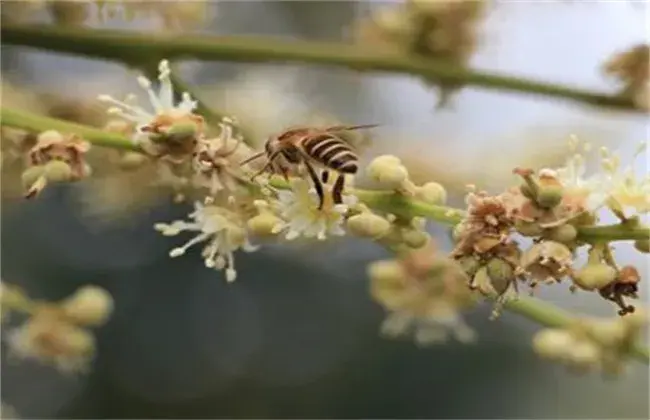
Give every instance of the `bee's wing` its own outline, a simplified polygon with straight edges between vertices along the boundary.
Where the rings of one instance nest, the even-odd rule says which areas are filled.
[[[327,127],[324,131],[329,134],[353,147],[357,152],[361,152],[369,146],[371,142],[371,138],[368,132],[361,132],[357,130],[373,128],[379,126],[379,124],[372,124],[370,125],[339,125]]]

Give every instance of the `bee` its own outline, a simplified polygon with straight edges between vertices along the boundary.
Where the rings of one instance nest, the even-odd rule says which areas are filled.
[[[265,144],[265,150],[247,159],[240,164],[243,165],[264,156],[267,158],[267,162],[263,168],[253,175],[252,180],[265,171],[270,170],[275,173],[280,173],[287,179],[291,168],[303,164],[306,168],[316,190],[319,200],[319,210],[324,205],[324,192],[323,183],[328,183],[330,170],[338,173],[332,192],[334,203],[341,203],[346,174],[356,174],[358,167],[358,158],[352,146],[345,141],[341,136],[348,131],[373,128],[379,125],[357,125],[353,126],[339,125],[321,128],[313,127],[298,127],[289,129],[277,135],[271,136]],[[319,179],[315,166],[324,168]]]

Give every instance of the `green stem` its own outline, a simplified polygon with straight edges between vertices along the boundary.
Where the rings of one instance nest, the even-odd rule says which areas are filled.
[[[449,83],[473,85],[486,88],[554,97],[595,106],[632,110],[637,110],[630,99],[570,87],[461,68],[440,60],[374,50],[367,47],[321,42],[274,39],[268,37],[183,35],[152,35],[141,33],[110,30],[91,30],[46,26],[25,26],[6,24],[0,28],[3,43],[37,48],[55,52],[75,54],[136,65],[142,63],[143,58],[166,58],[172,60],[191,59],[242,62],[267,62],[300,63],[341,66],[361,71],[375,71],[410,74],[432,80],[438,80]]]
[[[0,111],[0,124],[37,132],[53,129],[65,132],[73,132],[83,136],[87,140],[96,145],[128,150],[138,150],[129,139],[115,134],[107,133],[97,129],[52,118],[35,115],[22,111],[2,107]],[[408,217],[420,216],[442,223],[454,225],[463,219],[464,211],[448,207],[432,205],[408,198],[392,192],[361,190],[355,189],[354,193],[362,201],[371,207],[397,215]],[[536,299],[521,296],[519,299],[506,303],[505,307],[509,310],[524,316],[540,324],[550,327],[560,327],[569,325],[573,319],[571,315],[559,308]],[[636,345],[631,351],[631,355],[645,363],[649,362],[648,349],[640,345]],[[593,238],[599,238],[598,227],[589,227],[589,235]],[[273,180],[272,185],[282,188],[287,188],[286,182],[279,180]],[[603,228],[606,235],[610,235],[614,226],[599,227]]]
[[[139,150],[132,141],[119,134],[111,133],[95,128],[79,124],[48,117],[32,114],[21,110],[2,107],[0,115],[0,124],[29,131],[40,132],[48,130],[55,130],[63,132],[78,134],[94,145],[124,150]]]
[[[137,147],[127,138],[117,134],[108,133],[98,129],[53,118],[36,115],[20,110],[3,107],[0,115],[2,124],[13,127],[33,131],[43,131],[52,129],[81,135],[87,140],[95,145],[120,149],[138,151]],[[356,189],[354,194],[371,207],[400,216],[411,217],[422,217],[442,223],[453,225],[461,221],[465,214],[464,210],[443,206],[432,205],[391,192],[363,190]],[[650,235],[650,228],[643,226],[630,226],[626,224],[578,227],[579,239],[587,241],[602,241],[647,239]],[[283,181],[274,181],[275,186],[287,187]]]

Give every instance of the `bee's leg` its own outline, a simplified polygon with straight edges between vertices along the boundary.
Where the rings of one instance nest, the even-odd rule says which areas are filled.
[[[325,169],[325,170],[322,171],[321,176],[321,180],[323,184],[327,184],[329,181],[329,171]]]
[[[345,174],[341,173],[340,173],[334,185],[332,193],[333,195],[333,200],[335,204],[340,204],[343,202],[342,197],[342,195],[345,183]]]
[[[319,203],[318,210],[322,210],[324,203],[324,193],[323,186],[313,167],[309,162],[305,161],[305,165],[314,184],[317,194],[319,198]]]

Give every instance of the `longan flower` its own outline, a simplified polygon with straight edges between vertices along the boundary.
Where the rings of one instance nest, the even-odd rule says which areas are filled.
[[[475,253],[483,254],[504,243],[513,225],[513,221],[509,216],[508,207],[503,195],[491,196],[484,192],[471,192],[466,196],[467,210],[467,216],[455,227],[457,244],[451,255],[456,257]]]
[[[219,138],[209,139],[202,139],[198,141],[193,161],[194,176],[193,181],[194,186],[207,188],[212,196],[214,196],[224,189],[232,192],[236,187],[236,181],[239,177],[235,169],[231,158],[242,143],[242,139],[233,135],[233,129],[234,121],[229,118],[224,118],[220,124],[221,132]]]
[[[178,257],[185,254],[188,248],[202,242],[207,242],[202,252],[206,267],[218,270],[224,269],[227,282],[235,281],[237,274],[235,267],[234,253],[241,248],[245,252],[251,252],[257,250],[258,246],[253,246],[249,241],[245,222],[239,214],[231,210],[213,205],[204,205],[199,202],[195,202],[195,210],[188,215],[192,222],[180,221],[175,221],[170,224],[158,223],[154,228],[166,236],[175,236],[184,231],[197,232],[196,236],[181,247],[174,248],[170,252],[170,257]]]
[[[77,181],[90,175],[90,168],[85,161],[84,156],[90,148],[90,143],[85,141],[80,137],[74,134],[64,135],[56,131],[51,130],[41,133],[38,137],[36,143],[30,150],[28,154],[28,161],[29,167],[23,174],[23,181],[27,190],[25,194],[25,198],[32,198],[38,195],[46,186],[50,182]]]
[[[574,258],[573,254],[567,246],[558,242],[550,241],[544,241],[532,245],[527,251],[523,253],[521,260],[521,267],[531,276],[531,287],[535,287],[538,282],[547,283],[559,282],[563,277],[572,273],[572,265]]]
[[[70,321],[58,307],[51,305],[45,305],[38,308],[28,321],[8,334],[8,345],[11,356],[22,359],[31,359],[46,363],[52,364],[62,371],[71,373],[85,370],[94,353],[95,345],[94,339],[91,333]]]
[[[393,337],[401,336],[413,331],[417,344],[426,345],[445,340],[450,332],[458,341],[467,342],[474,340],[476,333],[462,320],[461,311],[475,303],[470,291],[466,288],[467,277],[461,268],[452,260],[435,254],[435,249],[429,246],[407,254],[400,260],[377,261],[369,266],[368,270],[371,281],[371,294],[374,299],[390,312],[381,328],[383,334]]]
[[[358,24],[356,36],[359,42],[364,44],[382,49],[421,55],[427,57],[438,58],[465,67],[478,45],[479,31],[479,24],[487,4],[484,0],[474,1],[440,0],[409,0],[398,6],[388,6],[379,8],[371,17]],[[439,103],[444,104],[452,92],[460,87],[457,83],[430,81],[439,86],[441,95]]]
[[[611,58],[607,60],[603,66],[603,72],[608,76],[617,80],[621,86],[621,95],[632,98],[639,108],[648,110],[648,100],[647,96],[650,89],[650,45],[646,44],[641,44],[635,46],[628,50],[614,54]]]
[[[607,194],[608,204],[615,210],[620,210],[623,214],[626,209],[632,209],[640,213],[646,213],[650,212],[650,174],[646,173],[643,177],[637,174],[632,164],[626,166],[622,168],[620,164],[620,156],[610,152],[605,148],[601,149],[602,159],[602,166],[604,174],[598,177],[597,181],[601,183]],[[635,159],[641,155],[645,155],[647,148],[648,142],[645,141],[639,145],[633,157]]]
[[[202,117],[194,113],[198,104],[187,92],[183,93],[181,102],[175,103],[173,86],[171,80],[171,72],[168,60],[162,60],[158,66],[160,87],[157,93],[153,90],[151,81],[143,76],[138,78],[139,85],[146,91],[153,110],[149,111],[144,108],[134,104],[135,98],[132,94],[122,102],[108,95],[100,95],[99,100],[112,105],[108,112],[136,124],[138,128],[133,138],[134,142],[142,147],[146,151],[156,156],[167,155],[179,160],[193,152],[195,139],[203,134],[204,126],[204,121]]]
[[[277,190],[277,200],[275,204],[278,215],[285,221],[280,231],[284,231],[286,240],[293,240],[301,236],[308,238],[316,238],[323,241],[329,236],[341,236],[345,234],[343,227],[348,211],[357,204],[358,200],[355,196],[343,193],[342,198],[342,203],[334,204],[332,197],[332,186],[328,183],[324,183],[324,202],[322,208],[318,209],[319,201],[315,188],[311,187],[307,181],[300,178],[293,178],[290,182],[290,190]]]

